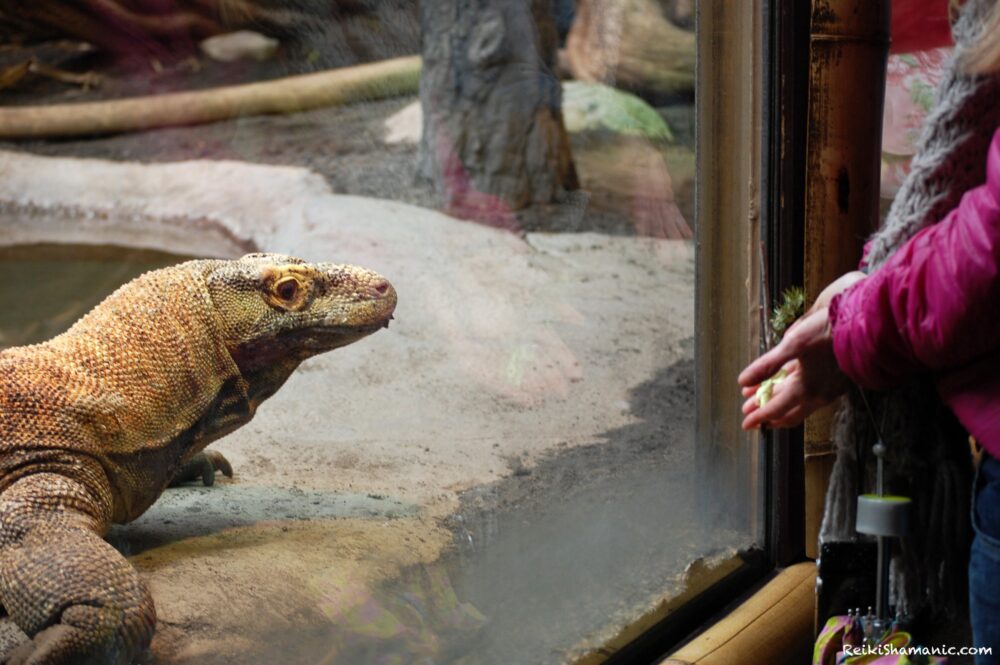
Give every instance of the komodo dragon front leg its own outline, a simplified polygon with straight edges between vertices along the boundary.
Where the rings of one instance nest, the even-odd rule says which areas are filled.
[[[231,473],[223,456],[204,448],[250,421],[260,404],[275,393],[304,359],[354,342],[388,325],[397,302],[394,288],[380,275],[358,267],[305,261],[284,255],[252,254],[234,261],[193,261],[147,273],[120,288],[63,334],[42,344],[0,350],[0,604],[31,640],[0,657],[8,665],[128,665],[148,647],[156,626],[152,597],[135,570],[103,537],[111,523],[128,523],[149,508],[172,481],[193,476],[212,481],[216,469]]]
[[[17,625],[34,638],[16,648],[2,660],[7,665],[47,665],[59,663],[78,663],[82,665],[126,665],[142,652],[154,633],[156,614],[150,593],[131,564],[102,538],[109,524],[110,510],[106,497],[96,497],[81,484],[59,474],[37,473],[18,480],[0,495],[0,602]]]
[[[195,455],[180,467],[168,486],[175,487],[191,481],[200,479],[205,487],[214,485],[216,472],[220,472],[229,479],[233,477],[232,466],[222,453],[212,450],[206,450]]]

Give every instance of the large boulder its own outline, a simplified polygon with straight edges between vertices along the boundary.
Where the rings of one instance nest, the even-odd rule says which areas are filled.
[[[575,20],[568,36],[563,60],[574,78],[582,80],[600,82],[637,93],[655,103],[693,96],[695,63],[695,35],[692,29],[690,2],[674,0],[578,0]]]

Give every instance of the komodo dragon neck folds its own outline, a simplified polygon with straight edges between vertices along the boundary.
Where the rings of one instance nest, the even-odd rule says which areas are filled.
[[[202,451],[209,443],[249,422],[261,402],[275,393],[304,358],[352,343],[388,325],[397,301],[391,284],[378,274],[355,267],[323,263],[311,264],[288,256],[253,253],[238,260],[198,260],[151,272],[121,287],[65,333],[45,343],[0,351],[0,602],[13,621],[33,638],[2,657],[3,664],[130,663],[146,649],[153,635],[156,613],[148,590],[128,561],[102,539],[111,523],[126,523],[142,514],[179,473],[207,462]]]

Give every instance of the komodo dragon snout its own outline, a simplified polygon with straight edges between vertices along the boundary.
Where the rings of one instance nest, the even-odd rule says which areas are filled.
[[[328,341],[317,347],[318,351],[336,348],[387,325],[396,305],[396,294],[391,284],[382,276],[372,271],[354,266],[328,263],[307,263],[289,256],[270,254],[250,254],[234,262],[225,262],[211,269],[206,278],[210,292],[227,326],[226,334],[232,342],[249,342],[261,338],[274,337],[284,342],[308,339],[313,334]]]
[[[204,471],[207,485],[218,468],[228,473],[229,465],[217,452],[203,450],[211,442],[249,422],[261,402],[276,392],[304,358],[352,343],[388,325],[396,305],[396,292],[385,278],[361,267],[309,262],[280,254],[251,254],[236,260],[197,260],[150,272],[121,287],[63,334],[41,344],[0,350],[0,605],[32,639],[0,657],[0,663],[44,665],[129,663],[149,645],[155,626],[155,610],[148,589],[126,559],[102,539],[111,522],[127,522],[141,515],[173,480]]]
[[[206,278],[209,291],[222,320],[226,344],[243,373],[278,363],[298,362],[310,356],[350,344],[388,325],[397,302],[396,292],[387,279],[372,271],[354,266],[328,263],[307,263],[297,258],[275,254],[250,254],[235,262],[229,262],[211,269]]]

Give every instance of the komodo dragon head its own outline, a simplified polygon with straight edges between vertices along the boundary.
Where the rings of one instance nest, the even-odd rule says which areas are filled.
[[[226,345],[241,372],[250,384],[254,401],[259,402],[275,392],[301,361],[314,355],[352,343],[388,325],[397,302],[396,292],[390,283],[379,274],[359,267],[326,263],[310,263],[287,255],[255,253],[234,261],[219,262],[206,276],[209,293],[221,320]]]

